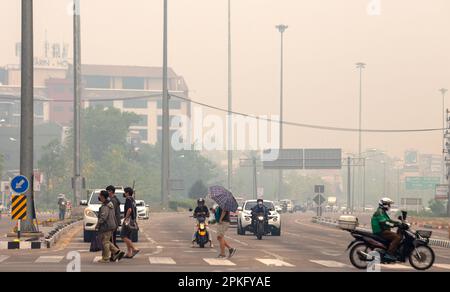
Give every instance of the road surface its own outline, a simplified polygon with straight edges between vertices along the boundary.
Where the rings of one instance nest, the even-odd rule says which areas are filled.
[[[350,265],[346,248],[351,239],[347,232],[312,223],[310,214],[282,214],[282,235],[278,237],[265,236],[261,242],[251,235],[238,236],[235,228],[230,228],[227,234],[229,243],[238,250],[235,256],[229,260],[216,259],[218,252],[217,240],[214,240],[215,248],[191,248],[190,241],[194,228],[194,224],[188,213],[153,213],[149,221],[140,221],[140,241],[136,246],[142,250],[137,257],[131,260],[124,259],[116,263],[101,264],[96,262],[100,257],[100,253],[89,253],[89,244],[82,242],[82,227],[76,228],[64,237],[55,248],[32,251],[30,250],[0,251],[0,271],[66,271],[68,265],[72,261],[66,257],[71,251],[80,255],[81,271],[118,271],[219,272],[350,272],[358,271]],[[436,265],[431,271],[442,272],[450,272],[450,249],[434,248],[437,256]],[[405,264],[382,266],[382,271],[414,271],[409,265]],[[210,226],[215,237],[215,226]],[[120,247],[126,246],[120,242]]]

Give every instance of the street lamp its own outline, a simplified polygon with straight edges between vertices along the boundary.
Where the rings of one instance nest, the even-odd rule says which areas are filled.
[[[232,52],[231,41],[231,0],[228,0],[228,178],[228,189],[231,190],[232,188],[232,176],[233,166],[232,139],[233,135],[232,126],[232,114],[231,116],[232,108],[232,69],[231,56]]]
[[[442,184],[445,183],[446,174],[445,173],[445,165],[444,163],[445,159],[445,155],[444,151],[445,147],[445,130],[446,126],[445,117],[446,113],[445,108],[445,98],[446,94],[448,91],[448,89],[444,88],[442,88],[439,90],[442,95],[442,119],[443,123],[442,134],[442,153],[441,172],[442,170],[441,182]]]
[[[276,26],[276,29],[280,32],[281,38],[281,59],[280,82],[280,135],[280,141],[279,145],[281,151],[283,148],[283,102],[284,70],[284,32],[287,30],[288,26],[283,24],[282,24]],[[283,170],[279,170],[279,182],[278,196],[277,200],[280,200],[282,194],[283,174]]]
[[[365,63],[359,62],[357,63],[356,64],[356,68],[359,69],[360,81],[359,90],[359,137],[358,148],[359,158],[361,158],[362,152],[362,73],[363,69],[365,69],[366,65]],[[359,166],[358,169],[358,189],[361,189],[361,166]]]

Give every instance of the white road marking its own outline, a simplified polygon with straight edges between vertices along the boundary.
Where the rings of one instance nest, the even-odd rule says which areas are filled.
[[[384,264],[386,265],[381,265],[381,269],[386,268],[386,269],[403,270],[409,270],[414,269],[411,267],[406,265],[398,264]]]
[[[61,260],[65,257],[63,256],[41,256],[34,262],[37,263],[57,263],[61,262]]]
[[[450,264],[433,264],[435,265],[433,266],[438,268],[450,270]],[[0,261],[1,263],[1,259]]]
[[[226,259],[212,258],[204,258],[203,260],[207,263],[212,266],[234,266],[236,265],[232,262]]]
[[[31,249],[31,242],[23,241],[20,243],[20,249]]]
[[[0,241],[0,250],[8,249],[8,242],[6,241]]]
[[[331,261],[317,260],[310,260],[310,262],[318,264],[326,267],[333,268],[341,268],[350,267],[349,265],[335,261]]]
[[[282,266],[289,267],[293,267],[295,266],[291,264],[277,259],[259,259],[257,258],[256,260],[266,265],[267,266],[284,267]]]
[[[168,265],[175,265],[176,263],[172,258],[168,257],[149,257],[149,260],[150,264]]]
[[[1,263],[8,259],[9,257],[10,256],[0,255],[0,263]]]

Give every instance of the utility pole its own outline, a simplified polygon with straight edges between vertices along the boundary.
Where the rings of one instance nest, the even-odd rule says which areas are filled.
[[[439,90],[442,95],[442,120],[443,124],[442,137],[442,163],[441,167],[442,169],[442,173],[441,184],[444,184],[446,179],[445,160],[445,139],[446,141],[445,135],[446,123],[445,118],[446,120],[445,102],[445,98],[446,94],[449,90],[445,88],[442,88]]]
[[[73,188],[74,206],[76,206],[79,198],[81,198],[81,143],[80,139],[81,117],[81,93],[82,89],[81,82],[81,59],[80,16],[80,0],[73,0],[73,41],[74,45],[73,56],[74,62],[73,66],[74,90],[74,104],[73,106],[74,110],[73,125],[74,129],[73,133],[74,137],[74,167]]]
[[[359,140],[358,147],[359,151],[358,153],[358,157],[361,158],[362,154],[362,107],[362,72],[364,68],[365,70],[366,64],[361,62],[360,62],[356,64],[356,65],[359,70],[360,79],[359,90]],[[358,190],[362,189],[363,197],[365,196],[364,192],[364,188],[361,188],[361,168],[359,165],[358,170],[358,182],[357,187],[358,185]]]
[[[33,188],[33,170],[34,132],[34,79],[33,30],[33,0],[22,0],[21,55],[21,100],[20,149],[20,173],[30,180],[30,186],[25,194],[27,198],[27,218],[22,222],[21,229],[22,232],[36,232],[36,228],[32,222],[35,218]]]
[[[170,144],[169,107],[168,80],[168,0],[164,0],[164,15],[163,48],[163,82],[162,87],[163,91],[162,110],[162,116],[163,114],[162,123],[162,162],[161,169],[162,167],[161,176],[162,176],[161,183],[161,201],[162,207],[166,206],[168,201],[170,189],[169,185],[170,177],[170,156]]]
[[[257,191],[258,193],[257,186],[257,169],[256,158],[254,155],[252,158],[253,176],[253,191],[254,199],[258,199],[258,196]]]
[[[232,70],[231,53],[232,55],[231,36],[231,0],[228,0],[228,178],[227,184],[229,189],[231,192],[232,186],[233,159],[233,152],[232,154],[233,146],[233,138],[232,115]]]
[[[448,191],[447,212],[447,216],[450,217],[450,166],[450,162],[449,158],[450,148],[450,117],[450,113],[448,109],[446,111],[446,129],[447,129],[445,133],[446,141],[446,150],[443,150],[446,152],[445,161],[445,162],[447,173],[446,177],[448,186]]]
[[[347,209],[347,213],[350,213],[351,207],[350,208],[351,200],[351,157],[348,157],[347,160],[347,168],[348,166],[347,173]]]
[[[276,27],[280,33],[281,37],[281,64],[280,69],[281,67],[280,74],[280,126],[280,146],[280,150],[284,149],[283,148],[283,124],[284,120],[283,115],[283,109],[284,105],[283,101],[284,87],[284,33],[288,27],[287,25],[281,24],[276,26]],[[278,194],[277,198],[278,202],[281,199],[283,190],[283,170],[281,169],[279,170],[278,187]]]

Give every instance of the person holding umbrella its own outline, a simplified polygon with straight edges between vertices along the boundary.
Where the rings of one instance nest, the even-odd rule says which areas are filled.
[[[217,223],[217,239],[220,245],[220,253],[217,258],[226,258],[225,249],[226,247],[229,252],[228,258],[230,258],[237,252],[236,248],[232,248],[225,239],[225,234],[229,228],[230,222],[230,212],[235,212],[238,206],[237,202],[233,196],[229,191],[224,188],[219,186],[215,186],[210,188],[210,196],[218,205],[215,211],[215,215]]]

